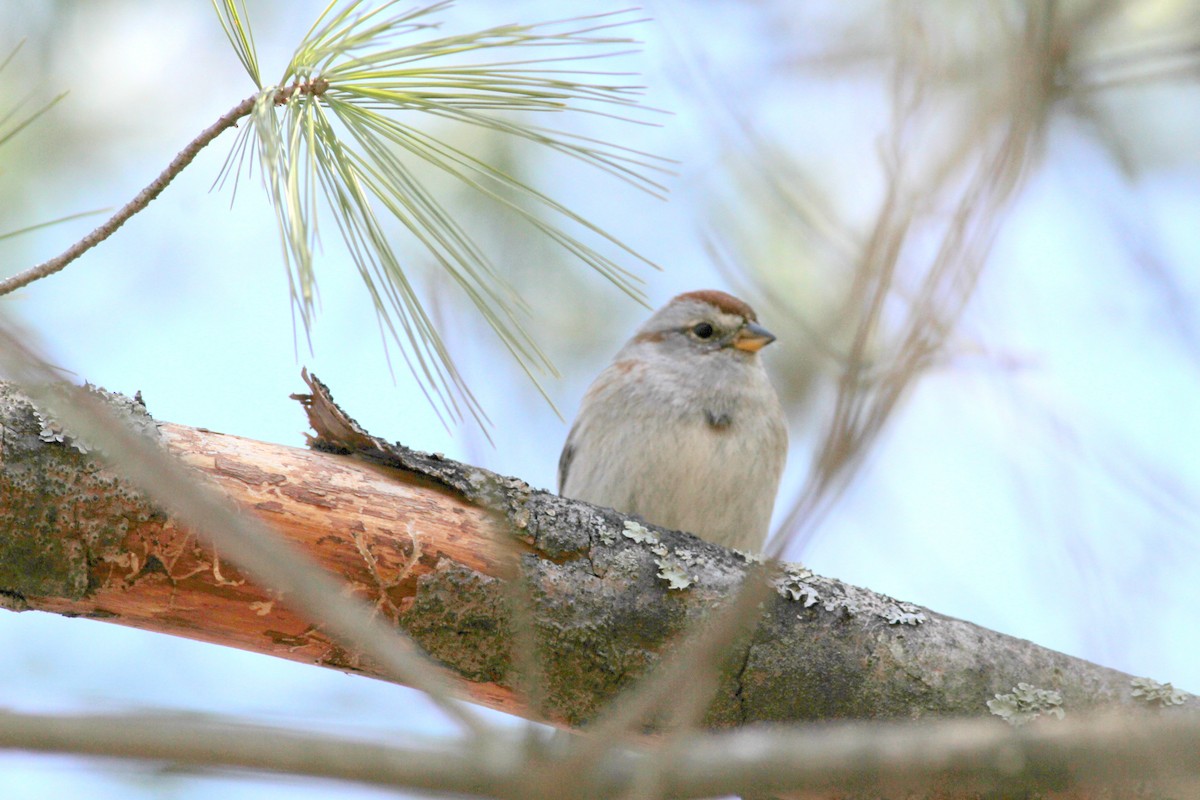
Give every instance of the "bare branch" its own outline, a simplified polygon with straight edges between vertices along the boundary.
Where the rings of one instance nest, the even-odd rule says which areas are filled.
[[[910,797],[971,798],[1002,791],[1005,796],[1037,796],[1047,798],[1164,796],[1147,790],[1171,791],[1173,797],[1193,796],[1200,783],[1200,715],[1082,717],[1017,729],[989,720],[956,720],[927,723],[851,724],[757,728],[689,736],[668,754],[652,743],[623,749],[597,766],[578,797],[627,798],[641,764],[657,760],[659,797],[697,798],[736,794],[801,793],[808,798],[876,798],[883,792],[903,792]],[[480,754],[464,740],[423,741],[419,748],[308,734],[217,717],[178,714],[46,715],[0,712],[0,748],[89,755],[206,768],[236,768],[489,798],[545,798],[565,796],[555,787],[540,783],[536,765],[553,765],[553,755],[540,741],[515,737]]]
[[[188,144],[157,177],[109,219],[58,256],[0,282],[0,297],[59,271],[110,236],[134,215],[144,209],[166,188],[168,184],[190,164],[201,150],[227,129],[235,126],[238,120],[248,114],[253,107],[255,95],[243,100],[223,115]]]

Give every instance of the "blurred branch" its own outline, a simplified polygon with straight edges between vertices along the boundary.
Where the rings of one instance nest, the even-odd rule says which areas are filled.
[[[22,228],[0,233],[0,240],[12,238],[30,233],[34,231],[82,218],[103,213],[111,209],[98,209],[98,210],[79,212],[55,219],[42,222],[27,226]]]
[[[65,97],[67,93],[63,92],[52,98],[35,111],[22,118],[17,117],[19,111],[33,94],[28,96],[0,117],[0,147],[7,143]],[[9,66],[24,46],[25,41],[21,40],[9,52],[0,63],[0,75]]]
[[[1121,51],[1086,60],[1074,69],[1063,90],[1070,92],[1095,92],[1165,81],[1196,81],[1200,76],[1200,35],[1194,32],[1182,35],[1172,34],[1173,41],[1146,43],[1124,47]]]
[[[1200,715],[1086,716],[1016,729],[989,720],[762,727],[686,736],[669,754],[652,743],[626,747],[596,767],[578,796],[626,799],[635,788],[639,767],[652,762],[658,773],[657,798],[691,798],[772,793],[809,798],[878,798],[883,791],[913,798],[1043,797],[1047,800],[1086,797],[1186,797],[1200,788]],[[0,748],[90,755],[137,761],[162,761],[183,768],[237,768],[475,797],[538,799],[564,796],[557,787],[541,782],[541,768],[555,766],[554,752],[536,739],[513,738],[483,753],[466,740],[426,740],[419,746],[401,746],[303,733],[224,718],[179,714],[53,715],[0,712]]]
[[[520,766],[524,766],[520,738],[482,758],[469,739],[427,743],[414,749],[359,739],[336,738],[214,716],[163,712],[98,715],[39,715],[0,711],[0,748],[49,753],[69,753],[139,761],[162,761],[179,768],[234,768],[477,796],[514,797],[510,789],[521,781]]]
[[[857,320],[845,364],[838,381],[834,412],[816,456],[810,478],[791,507],[770,552],[779,553],[792,541],[806,542],[821,517],[853,479],[874,442],[909,389],[934,364],[971,297],[1005,213],[1035,157],[1056,92],[1055,82],[1062,54],[1058,46],[1059,24],[1052,5],[1028,7],[1024,25],[1006,62],[1007,89],[1002,103],[974,127],[929,170],[920,170],[921,152],[912,148],[934,87],[933,65],[926,60],[920,13],[907,6],[895,10],[900,47],[892,74],[892,131],[879,155],[887,177],[887,191],[839,317]],[[897,275],[923,231],[918,224],[941,193],[957,197],[936,252],[915,280],[916,292],[906,292]],[[897,293],[908,295],[899,315],[889,300]]]
[[[722,675],[736,662],[738,670],[745,667],[734,644],[754,626],[759,610],[770,597],[769,568],[756,565],[747,571],[731,599],[713,608],[707,618],[697,623],[655,670],[613,699],[587,727],[588,737],[578,740],[559,770],[546,776],[547,783],[560,785],[565,781],[578,781],[588,774],[589,766],[603,762],[605,754],[613,751],[630,736],[649,728],[665,729],[668,747],[677,747],[681,738],[697,726],[720,689]],[[656,762],[645,765],[650,775],[639,774],[639,779],[659,780]]]
[[[958,326],[1009,210],[1041,158],[1045,129],[1064,110],[1078,115],[1096,98],[1077,83],[1085,77],[1173,59],[1192,64],[1194,34],[1184,31],[1163,42],[1132,45],[1118,58],[1095,57],[1096,41],[1112,40],[1132,24],[1121,16],[1128,7],[1107,0],[1073,4],[1045,3],[953,7],[943,4],[889,4],[885,26],[874,12],[855,8],[774,6],[772,25],[787,64],[807,68],[806,78],[841,92],[849,91],[843,81],[867,81],[888,93],[891,109],[877,153],[883,193],[866,236],[855,233],[851,205],[839,214],[835,202],[861,203],[863,192],[821,188],[840,176],[836,165],[804,162],[811,155],[782,134],[763,133],[775,116],[754,105],[756,91],[704,70],[702,58],[689,58],[686,36],[677,37],[681,50],[671,63],[691,68],[685,79],[699,110],[728,141],[723,156],[730,161],[708,196],[717,198],[704,225],[707,249],[731,282],[771,313],[788,353],[776,381],[806,431],[813,431],[812,412],[797,413],[830,372],[837,387],[832,412],[824,416],[808,481],[792,500],[772,553],[796,541],[798,553],[857,473],[912,387],[959,351],[986,352]],[[815,41],[832,56],[791,57]],[[826,31],[820,38],[790,35],[816,22]],[[1095,113],[1088,115],[1099,134],[1107,134]],[[761,95],[773,104],[778,95],[766,88]]]

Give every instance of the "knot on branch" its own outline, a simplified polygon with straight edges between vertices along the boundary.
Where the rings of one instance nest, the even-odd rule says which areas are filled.
[[[302,81],[298,79],[289,86],[277,90],[274,101],[276,105],[284,105],[297,94],[305,94],[315,97],[323,95],[330,87],[329,81],[321,77],[317,77],[307,81]]]

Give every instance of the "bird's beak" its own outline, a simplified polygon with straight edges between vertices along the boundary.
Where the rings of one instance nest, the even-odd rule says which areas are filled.
[[[775,336],[763,327],[755,323],[751,322],[745,325],[737,332],[732,341],[732,346],[740,350],[751,352],[756,352],[775,340]]]

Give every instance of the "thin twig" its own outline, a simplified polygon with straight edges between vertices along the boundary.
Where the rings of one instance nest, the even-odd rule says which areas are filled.
[[[186,168],[201,150],[227,129],[235,126],[238,120],[251,112],[257,95],[253,95],[243,100],[223,115],[188,144],[153,181],[144,188],[130,201],[105,222],[74,244],[61,254],[14,276],[0,282],[0,297],[59,271],[110,236],[134,215],[149,205],[182,170]]]

